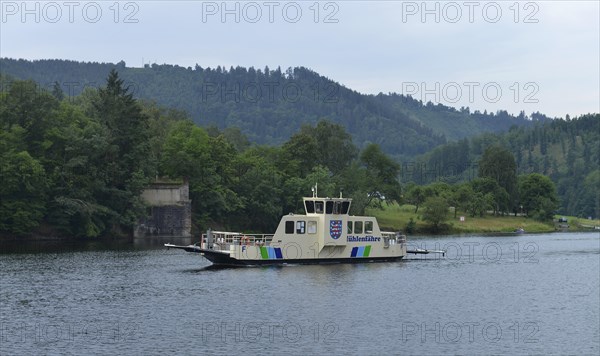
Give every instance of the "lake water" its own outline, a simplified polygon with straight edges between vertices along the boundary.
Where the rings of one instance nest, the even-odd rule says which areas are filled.
[[[536,235],[419,237],[410,239],[411,247],[447,249],[446,257],[416,256],[400,262],[388,263],[215,269],[200,255],[161,248],[162,241],[66,243],[62,242],[21,246],[0,245],[0,354],[180,354],[357,354],[583,354],[596,355],[600,353],[600,237],[598,233],[557,233]]]

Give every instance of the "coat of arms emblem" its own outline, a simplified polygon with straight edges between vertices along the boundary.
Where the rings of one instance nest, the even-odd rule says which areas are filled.
[[[333,239],[337,240],[341,236],[342,232],[342,220],[330,220],[330,235]]]

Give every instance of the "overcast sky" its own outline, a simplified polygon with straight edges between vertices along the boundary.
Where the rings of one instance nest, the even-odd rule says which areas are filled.
[[[28,1],[7,1],[1,0],[0,57],[38,59],[67,59],[83,61],[114,62],[124,60],[128,66],[139,67],[149,63],[210,67],[233,66],[282,68],[304,66],[362,93],[397,92],[455,107],[468,106],[472,109],[493,111],[505,109],[512,113],[540,111],[551,116],[577,115],[600,111],[600,10],[598,1],[481,1],[320,1],[215,1],[122,1]]]

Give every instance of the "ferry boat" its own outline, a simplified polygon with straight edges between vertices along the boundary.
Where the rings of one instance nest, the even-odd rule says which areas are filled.
[[[442,253],[442,251],[415,250],[407,252],[406,237],[398,232],[382,232],[375,217],[349,215],[352,199],[348,198],[321,198],[317,196],[315,186],[312,197],[303,198],[305,214],[299,215],[291,213],[282,217],[274,234],[245,234],[237,232],[209,231],[203,235],[201,241],[193,245],[183,246],[164,244],[169,248],[177,248],[192,252],[199,253],[216,265],[244,266],[261,265],[344,263],[396,261],[405,257],[407,253],[424,254],[432,252]]]

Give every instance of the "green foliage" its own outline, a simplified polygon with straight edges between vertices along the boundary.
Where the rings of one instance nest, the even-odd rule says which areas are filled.
[[[156,169],[150,165],[149,126],[149,118],[142,113],[142,109],[114,68],[109,74],[106,82],[106,86],[98,90],[98,95],[93,102],[93,116],[108,132],[108,145],[104,157],[97,160],[96,164],[102,168],[102,178],[105,188],[100,191],[97,197],[99,204],[111,208],[106,225],[112,229],[120,225],[130,228],[137,222],[137,218],[146,211],[139,196],[143,188],[149,181],[149,178]]]
[[[515,207],[517,186],[516,169],[517,168],[513,154],[507,149],[500,146],[488,146],[485,150],[479,163],[479,177],[492,179],[498,185],[495,187],[485,187],[485,192],[493,195],[494,199],[494,214],[500,211],[505,212]]]
[[[416,230],[416,223],[412,217],[411,217],[408,222],[405,228],[405,232],[409,234],[411,234],[415,232]]]
[[[173,124],[170,132],[164,142],[161,157],[160,170],[161,174],[173,178],[182,177],[189,181],[192,204],[192,209],[200,224],[205,225],[212,221],[222,221],[231,213],[242,206],[241,200],[233,190],[235,182],[234,162],[236,155],[235,148],[221,135],[211,138],[205,130],[195,125],[190,121],[180,121]]]
[[[102,169],[98,164],[109,149],[108,136],[108,130],[98,123],[85,116],[78,108],[62,102],[60,111],[54,127],[46,132],[46,137],[52,144],[45,153],[44,159],[51,175],[51,197],[48,203],[51,208],[46,218],[47,222],[62,232],[69,235],[93,237],[105,232],[109,225],[108,216],[113,212],[98,198],[105,186]]]
[[[420,206],[427,198],[433,196],[433,190],[429,187],[424,187],[416,185],[412,185],[407,191],[406,198],[407,201],[415,206],[415,213],[417,213]]]
[[[347,168],[356,157],[358,151],[352,142],[352,138],[341,125],[322,120],[313,128],[309,126],[303,126],[301,132],[305,132],[316,140],[317,156],[317,164],[327,167],[334,175],[340,172],[345,168]]]
[[[436,196],[432,196],[434,197],[429,197],[424,201],[423,206],[424,210],[422,216],[423,220],[429,223],[430,228],[435,232],[439,231],[445,228],[445,223],[448,218],[448,209],[449,207],[447,202],[444,198]]]
[[[530,216],[542,221],[552,219],[558,206],[558,199],[556,195],[556,189],[554,183],[547,177],[537,173],[525,175],[519,177],[519,187],[520,203],[525,213]]]
[[[352,142],[352,138],[341,125],[331,123],[327,121],[319,121],[315,127],[308,125],[304,125],[299,132],[291,137],[290,140],[283,145],[285,157],[293,163],[291,167],[294,171],[289,173],[296,173],[302,176],[311,170],[315,165],[320,165],[329,169],[333,174],[337,174],[349,166],[356,157],[357,153],[357,149]]]
[[[383,153],[378,145],[374,144],[369,144],[362,152],[360,156],[360,160],[366,169],[367,178],[370,186],[369,194],[382,198],[385,191],[385,197],[391,201],[399,201],[401,196],[401,189],[398,181],[398,177],[400,170],[400,165]]]
[[[234,222],[232,222],[233,227],[237,229],[246,229],[250,227],[259,231],[273,231],[276,227],[283,212],[283,203],[282,198],[284,186],[282,175],[275,166],[264,157],[260,155],[259,151],[250,149],[238,156],[235,164],[239,177],[234,189],[241,200],[241,209],[234,213]]]
[[[507,212],[510,207],[510,201],[517,201],[516,189],[512,190],[513,194],[511,197],[505,188],[501,187],[496,179],[489,177],[478,178],[471,181],[471,185],[475,193],[481,193],[482,196],[488,196],[489,205],[494,211],[494,216],[499,212]]]
[[[485,194],[481,192],[475,192],[467,204],[467,210],[472,217],[478,216],[483,217],[483,216],[487,210],[493,207],[494,198],[492,194],[490,193]]]
[[[474,192],[471,185],[468,183],[464,183],[457,186],[454,193],[454,197],[453,201],[455,202],[455,212],[454,216],[456,217],[456,213],[459,209],[463,211],[469,211],[469,207],[471,203],[471,200],[474,195]]]
[[[510,185],[500,181],[512,181],[513,177],[504,177],[504,173],[512,175],[513,165],[506,151],[513,154],[517,174],[539,173],[548,176],[556,185],[561,204],[558,210],[559,214],[586,217],[599,217],[600,213],[598,198],[600,189],[598,185],[585,185],[585,179],[600,166],[600,120],[600,114],[590,114],[575,118],[549,120],[537,112],[530,116],[533,127],[513,127],[506,133],[499,135],[486,134],[441,146],[419,158],[416,167],[426,167],[436,175],[424,175],[417,169],[412,172],[403,172],[403,177],[420,184],[428,184],[435,180],[441,180],[451,183],[473,180],[480,170],[479,163],[488,148],[495,147],[493,151],[488,152],[488,156],[495,151],[498,156],[504,156],[511,169],[503,173],[504,166],[486,157],[489,166],[482,167],[483,176],[495,178],[511,199],[507,207],[495,203],[494,210],[518,212],[518,195],[510,192]]]
[[[209,137],[205,130],[196,126],[190,121],[182,121],[173,124],[170,131],[163,144],[160,165],[160,171],[165,175],[173,177],[181,177],[188,179],[195,177],[201,180],[207,174],[203,173],[208,169],[205,165],[209,158]]]
[[[20,152],[8,151],[0,155],[0,195],[0,231],[4,230],[19,235],[25,234],[39,225],[44,215],[46,208],[45,194],[47,186],[47,178],[43,167],[38,161],[31,157],[29,153],[25,151]]]
[[[124,86],[116,73],[109,74],[106,87],[89,92],[71,103],[61,99],[59,88],[53,87],[53,95],[30,82],[13,81],[0,94],[0,144],[2,160],[3,182],[18,181],[22,186],[7,185],[0,195],[3,212],[0,230],[23,235],[33,232],[43,222],[56,232],[68,235],[92,237],[129,229],[146,209],[140,199],[140,192],[147,184],[149,175],[156,171],[149,148],[148,117],[141,112],[141,107]]]

